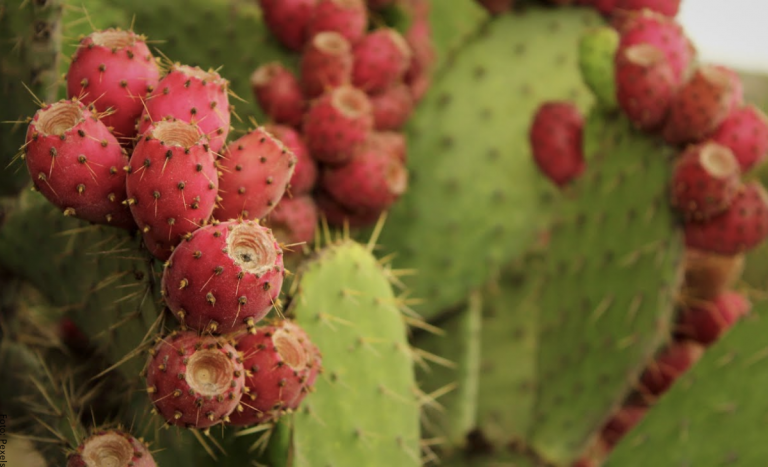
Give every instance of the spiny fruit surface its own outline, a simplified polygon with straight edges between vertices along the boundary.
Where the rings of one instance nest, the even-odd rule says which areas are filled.
[[[143,134],[153,123],[166,119],[174,119],[191,123],[197,123],[210,142],[211,151],[218,152],[223,147],[230,129],[230,109],[228,93],[228,82],[215,71],[205,71],[198,67],[174,64],[148,97],[139,122],[139,134]]]
[[[727,117],[732,107],[732,89],[728,73],[713,66],[703,66],[696,71],[689,81],[683,85],[675,96],[670,106],[669,115],[664,127],[663,134],[665,140],[671,144],[681,144],[701,141],[715,131]]]
[[[305,108],[305,101],[301,87],[296,77],[279,62],[272,62],[258,67],[251,77],[251,84],[254,95],[263,111],[276,123],[297,126],[301,124],[302,119]]]
[[[368,23],[368,16],[366,6],[363,0],[318,0],[316,7],[308,27],[308,36],[312,37],[321,32],[330,31],[338,32],[346,38],[349,42],[353,44],[360,40],[364,36]]]
[[[123,144],[129,143],[136,134],[136,121],[144,109],[144,101],[148,93],[156,87],[160,74],[159,68],[143,37],[131,31],[124,31],[117,29],[108,29],[94,32],[81,40],[66,76],[68,96],[78,98],[87,104],[93,104],[99,112],[108,112],[102,119],[105,125],[113,128],[114,133]]]
[[[601,431],[601,437],[608,445],[612,446],[618,443],[624,436],[630,430],[641,421],[648,411],[648,407],[640,405],[628,405],[623,407],[614,415],[609,420],[605,425]]]
[[[733,291],[728,291],[718,295],[713,301],[703,301],[686,308],[682,312],[676,330],[678,335],[688,338],[704,345],[709,345],[716,341],[722,334],[728,330],[742,317],[748,314],[751,308],[751,304],[745,296]]]
[[[247,372],[245,383],[248,389],[241,402],[244,411],[231,414],[231,424],[241,426],[255,425],[280,418],[286,410],[298,408],[299,400],[312,388],[308,383],[311,372],[321,365],[319,352],[304,331],[296,324],[287,320],[281,320],[270,325],[257,328],[255,334],[245,334],[237,340],[236,347],[243,356],[243,364]]]
[[[301,51],[308,37],[308,26],[318,0],[258,0],[264,16],[264,21],[269,29],[284,46],[296,52]]]
[[[284,194],[292,177],[297,160],[295,155],[280,141],[267,132],[264,127],[258,127],[240,138],[228,144],[219,162],[222,173],[219,179],[219,188],[220,202],[213,216],[222,221],[241,218],[246,219],[260,219],[270,212],[278,203]]]
[[[403,163],[395,153],[386,150],[374,140],[369,142],[345,165],[337,167],[327,167],[322,175],[321,182],[322,188],[340,204],[353,211],[383,211],[390,207],[407,189],[408,181],[408,172]]]
[[[126,197],[126,183],[123,168],[129,159],[114,136],[80,101],[61,100],[37,111],[28,127],[24,149],[26,164],[35,187],[52,203],[68,215],[96,223],[131,229],[136,227],[127,207],[123,205]]]
[[[640,44],[618,49],[616,60],[616,85],[617,99],[621,108],[631,121],[639,128],[645,130],[652,130],[662,125],[677,90],[673,71],[663,52],[656,47],[648,44]]]
[[[78,447],[75,453],[69,455],[67,462],[67,467],[122,467],[126,466],[137,467],[156,467],[155,461],[147,446],[140,440],[120,430],[105,430],[96,432],[84,440]]]
[[[266,220],[266,224],[273,232],[277,240],[284,245],[294,245],[289,248],[284,246],[285,250],[302,251],[301,243],[309,244],[314,240],[316,228],[318,221],[318,209],[312,197],[307,195],[294,197],[282,199]]]
[[[332,90],[313,102],[305,116],[303,131],[310,152],[316,160],[330,164],[346,163],[358,149],[363,145],[373,128],[373,118],[371,102],[364,92],[351,86],[343,86]]]
[[[412,53],[406,40],[396,30],[388,28],[382,28],[369,33],[362,38],[353,48],[353,62],[352,83],[357,87],[371,94],[380,93],[402,80],[410,65]]]
[[[348,40],[339,33],[329,31],[317,34],[310,41],[301,58],[300,65],[300,75],[302,88],[306,97],[311,98],[319,96],[328,90],[347,84],[351,81],[353,62],[352,48]]]
[[[341,204],[329,194],[323,191],[318,191],[315,195],[315,201],[320,212],[329,225],[339,227],[347,225],[352,228],[360,228],[372,225],[379,219],[382,213],[377,210],[363,209],[353,210]]]
[[[224,333],[253,326],[264,317],[278,300],[285,274],[282,251],[270,230],[252,221],[232,221],[204,227],[196,231],[176,249],[167,263],[163,274],[162,287],[165,302],[175,317],[183,324],[193,329]]]
[[[643,390],[653,396],[658,396],[667,391],[672,384],[678,379],[681,374],[685,372],[701,358],[704,352],[704,348],[700,344],[690,341],[675,341],[658,355],[645,371],[641,378],[640,384]]]
[[[244,391],[245,373],[241,356],[231,344],[221,338],[213,336],[201,336],[192,331],[173,332],[170,336],[158,337],[156,346],[151,350],[146,369],[147,391],[158,413],[166,420],[168,424],[200,429],[227,422],[230,414],[237,409]]]
[[[726,212],[703,223],[690,223],[686,225],[685,231],[686,245],[689,247],[725,255],[733,255],[752,249],[762,242],[768,235],[768,195],[762,185],[755,181],[744,186],[737,195]]]
[[[157,248],[152,253],[161,260],[166,260],[182,239],[208,221],[214,209],[218,190],[218,181],[215,157],[208,145],[208,140],[201,132],[197,125],[176,121],[161,121],[152,126],[140,138],[134,149],[130,162],[126,186],[128,197],[127,203],[145,239]]]
[[[656,12],[668,17],[675,17],[679,10],[681,0],[616,0],[616,8],[626,10],[634,10],[639,11],[646,9]]]
[[[725,211],[734,199],[741,185],[739,165],[731,150],[726,147],[715,143],[710,142],[689,146],[677,160],[672,178],[672,190],[671,204],[679,210],[689,219],[699,221],[707,219]]]
[[[370,96],[370,100],[373,108],[374,126],[377,131],[385,131],[398,130],[403,127],[411,115],[414,109],[414,100],[410,89],[404,84],[397,84],[380,93]]]
[[[296,157],[296,163],[293,174],[290,180],[290,192],[292,196],[299,196],[310,192],[314,187],[317,180],[318,172],[317,166],[315,162],[312,158],[301,134],[293,128],[283,125],[267,124],[265,127],[266,131],[282,142]]]
[[[534,116],[529,135],[534,159],[540,170],[558,186],[563,186],[577,177],[583,172],[585,165],[582,147],[583,117],[577,107],[571,102],[548,102],[541,105]]]
[[[748,105],[732,111],[712,136],[712,140],[730,148],[733,152],[740,165],[742,172],[746,172],[763,162],[768,154],[768,119],[763,111],[751,105]]]

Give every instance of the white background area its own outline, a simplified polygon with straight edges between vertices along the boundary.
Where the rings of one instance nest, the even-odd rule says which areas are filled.
[[[683,0],[678,19],[697,48],[701,62],[716,63],[747,71],[755,71],[768,73],[768,0]]]

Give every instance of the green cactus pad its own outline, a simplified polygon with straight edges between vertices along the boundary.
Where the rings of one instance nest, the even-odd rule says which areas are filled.
[[[768,384],[768,360],[766,350],[766,336],[768,332],[768,301],[755,302],[751,315],[738,324],[718,342],[706,351],[702,359],[688,372],[675,382],[671,389],[636,427],[626,435],[609,457],[606,467],[627,467],[661,465],[716,467],[727,465],[752,466],[764,465],[768,456],[764,439],[768,402],[761,389]]]
[[[538,467],[542,464],[537,463],[535,459],[511,452],[506,447],[489,452],[473,453],[472,454],[460,453],[445,459],[440,459],[440,466],[445,467]]]
[[[307,263],[301,275],[298,292],[292,299],[291,311],[323,354],[323,371],[316,383],[316,392],[308,395],[294,417],[294,463],[295,467],[336,465],[397,466],[420,466],[419,425],[419,402],[414,394],[416,390],[411,352],[406,337],[406,326],[384,270],[364,246],[347,241],[324,248],[317,258]]]
[[[613,110],[617,108],[615,75],[614,71],[615,57],[619,42],[619,34],[615,29],[605,26],[588,31],[582,37],[579,43],[579,65],[583,81],[590,89],[595,96],[597,105],[604,110]]]
[[[681,278],[681,233],[668,202],[667,187],[670,178],[672,149],[634,129],[624,117],[608,118],[595,111],[588,119],[587,126],[598,126],[603,131],[586,133],[597,138],[585,141],[586,152],[593,153],[587,170],[569,195],[575,199],[563,205],[563,211],[553,227],[540,299],[538,369],[539,381],[530,442],[534,450],[543,458],[558,465],[574,461],[595,432],[631,389],[645,364],[668,335],[674,302]]]
[[[464,445],[466,434],[477,426],[478,389],[480,374],[480,363],[482,308],[482,295],[475,291],[470,297],[467,307],[458,312],[447,321],[438,323],[442,333],[436,334],[423,331],[414,337],[413,343],[416,348],[426,353],[422,365],[417,366],[419,386],[424,393],[435,395],[435,403],[426,405],[424,409],[424,427],[429,436],[443,438],[446,442],[445,449]],[[429,361],[430,356],[437,356],[438,362]]]
[[[42,101],[53,101],[56,95],[57,68],[61,38],[60,20],[62,13],[62,0],[44,1],[8,0],[0,3],[0,103],[0,188],[0,196],[15,194],[30,180],[22,161],[12,162],[24,143],[27,126],[25,120],[40,108],[32,94]]]
[[[432,36],[437,56],[438,66],[448,60],[451,55],[457,52],[459,48],[467,44],[467,39],[478,32],[482,26],[489,21],[489,14],[474,0],[448,1],[438,1],[430,1],[430,22],[432,30]]]
[[[415,270],[419,273],[409,284],[426,303],[419,311],[430,318],[444,308],[461,302],[471,290],[485,284],[494,269],[518,256],[529,246],[537,231],[547,220],[546,200],[553,188],[537,173],[527,139],[531,115],[543,100],[574,98],[583,106],[590,100],[589,94],[580,81],[575,60],[577,40],[586,27],[600,20],[592,12],[580,9],[543,9],[531,7],[524,16],[504,15],[491,22],[483,35],[461,50],[452,65],[445,67],[414,117],[409,132],[409,165],[412,175],[409,191],[394,207],[380,242],[389,251],[397,252],[396,266]]]

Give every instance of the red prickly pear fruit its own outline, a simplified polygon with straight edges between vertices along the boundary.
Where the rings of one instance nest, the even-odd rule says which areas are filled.
[[[156,467],[156,463],[146,444],[131,435],[119,430],[107,430],[94,433],[83,441],[78,447],[76,451],[68,456],[66,467],[92,467],[113,466],[120,467],[124,466],[139,467]]]
[[[278,419],[290,408],[298,407],[297,399],[301,397],[315,361],[316,352],[310,352],[314,346],[305,334],[296,324],[284,320],[267,326],[257,328],[255,334],[246,334],[237,340],[237,348],[244,356],[243,364],[248,373],[246,380],[247,393],[242,400],[243,411],[235,413],[231,416],[231,424],[238,426],[255,425]]]
[[[218,163],[222,172],[219,178],[219,204],[214,213],[215,218],[222,221],[233,219],[259,219],[265,216],[277,205],[284,194],[292,177],[297,160],[296,156],[280,141],[267,132],[264,127],[259,127],[227,145]]]
[[[677,90],[676,84],[672,69],[662,51],[656,47],[648,44],[639,44],[618,50],[616,57],[616,90],[618,103],[629,119],[634,125],[643,130],[653,130],[662,125]]]
[[[278,299],[284,278],[283,252],[270,230],[254,221],[232,221],[204,227],[194,232],[184,243],[182,248],[177,248],[167,263],[162,277],[162,289],[167,306],[182,324],[194,329],[222,333],[254,327],[257,322],[264,318]]]
[[[734,199],[726,212],[703,223],[690,223],[685,226],[685,240],[688,247],[726,255],[738,254],[754,248],[762,242],[768,235],[768,195],[762,185],[755,181],[744,186]]]
[[[628,405],[623,407],[608,420],[601,431],[601,438],[610,446],[614,446],[633,428],[639,423],[646,414],[649,408],[645,406]]]
[[[670,18],[674,18],[678,14],[680,6],[681,0],[617,0],[615,7],[624,10],[631,10],[640,11],[644,9],[650,10]]]
[[[266,25],[279,42],[289,49],[297,52],[301,51],[308,38],[308,27],[318,0],[259,0]]]
[[[421,86],[424,87],[423,82],[429,83],[429,76],[432,67],[436,59],[436,54],[432,39],[431,26],[427,18],[423,19],[415,19],[405,34],[405,38],[412,52],[410,65],[405,75],[405,82],[412,88]],[[416,101],[420,100],[417,96]]]
[[[324,191],[346,208],[353,211],[383,211],[387,209],[406,191],[408,184],[408,172],[403,163],[393,152],[386,150],[374,140],[368,142],[346,165],[335,167],[326,167],[321,178],[321,184]]]
[[[310,192],[315,186],[318,176],[318,171],[316,163],[312,158],[301,134],[293,128],[286,126],[269,124],[264,127],[272,135],[283,143],[296,157],[296,163],[293,174],[290,180],[290,193],[294,196],[299,196]]]
[[[343,36],[353,45],[364,36],[368,23],[368,17],[367,10],[364,0],[319,0],[308,27],[308,36],[312,37],[322,32],[331,31],[340,33]]]
[[[284,124],[298,127],[301,123],[306,105],[301,87],[295,76],[277,61],[258,67],[251,76],[250,81],[253,93],[262,110],[275,122],[279,124]]]
[[[575,105],[569,102],[548,102],[541,105],[535,114],[529,135],[535,161],[540,170],[558,186],[562,187],[580,175],[586,167],[582,150],[583,117]]]
[[[146,370],[147,391],[158,413],[171,425],[202,429],[229,421],[229,417],[238,407],[245,388],[245,371],[240,353],[230,343],[216,336],[201,336],[195,331],[173,332],[170,336],[157,339],[157,345],[151,350]]]
[[[158,85],[160,70],[143,37],[131,31],[124,31],[117,29],[109,29],[94,32],[82,39],[72,61],[66,76],[68,97],[81,99],[85,104],[93,104],[96,110],[105,114],[102,118],[102,122],[113,129],[114,134],[124,143],[128,143],[136,134],[136,121],[143,111],[144,98]]]
[[[284,198],[268,216],[265,225],[271,229],[276,238],[287,252],[294,250],[301,250],[300,244],[310,244],[314,239],[319,216],[316,204],[311,196],[304,195],[291,198]],[[287,245],[296,245],[299,247],[291,249]]]
[[[191,123],[197,123],[210,142],[210,149],[216,153],[223,147],[229,132],[231,119],[228,92],[228,81],[224,79],[215,71],[205,71],[197,67],[174,64],[147,99],[139,124],[139,134],[144,134],[153,123],[170,118]]]
[[[731,255],[721,255],[691,248],[687,248],[685,252],[684,265],[685,279],[681,295],[687,300],[694,301],[699,300],[713,300],[735,284],[744,270],[745,254]]]
[[[327,93],[311,103],[310,107],[305,116],[303,128],[306,143],[313,157],[318,161],[330,164],[342,164],[351,159],[353,155],[364,143],[372,131],[373,127],[373,114],[371,102],[365,92],[350,86],[342,86]]]
[[[288,320],[282,320],[281,325],[285,330],[290,332],[300,343],[308,356],[306,367],[306,378],[304,378],[300,394],[294,401],[288,404],[287,408],[294,410],[297,409],[308,393],[313,389],[315,381],[322,371],[322,355],[319,349],[311,340],[308,334],[295,322]]]
[[[130,230],[137,228],[126,205],[122,205],[126,198],[126,183],[123,169],[128,161],[128,157],[113,134],[81,102],[74,100],[63,100],[38,110],[29,125],[24,148],[26,164],[35,187],[48,200],[68,215],[99,224],[109,225]]]
[[[405,165],[407,162],[407,146],[405,137],[402,133],[390,131],[384,132],[376,132],[371,134],[368,143],[380,147],[382,151],[391,153],[392,154]]]
[[[732,150],[741,168],[742,172],[746,172],[763,162],[768,154],[768,117],[759,109],[750,105],[732,111],[710,138],[714,141],[728,147]]]
[[[309,98],[313,98],[319,96],[328,90],[350,83],[353,66],[353,58],[351,45],[341,34],[334,32],[324,32],[313,37],[302,56],[300,65],[301,75],[301,83],[305,95]]]
[[[576,4],[583,6],[587,6],[592,8],[596,10],[601,14],[605,16],[611,16],[617,8],[617,4],[619,0],[577,0]]]
[[[404,37],[394,29],[388,28],[382,28],[365,35],[353,48],[353,61],[352,84],[370,94],[381,93],[402,80],[410,65],[412,54],[410,47]]]
[[[477,0],[478,3],[484,8],[492,15],[499,15],[508,12],[512,9],[514,4],[514,0]]]
[[[731,104],[729,107],[729,112],[733,112],[743,106],[744,100],[744,87],[740,76],[733,69],[720,65],[713,65],[714,68],[726,74],[729,78],[731,97]]]
[[[710,302],[704,302],[683,310],[677,328],[677,334],[690,339],[704,345],[709,345],[716,341],[720,336],[734,325],[737,320],[748,314],[751,309],[751,304],[747,298],[736,292],[728,291],[723,293]]]
[[[709,142],[689,146],[676,162],[672,178],[671,201],[672,206],[678,209],[688,220],[701,221],[706,220],[725,211],[734,199],[741,185],[741,172],[738,163],[731,150],[717,143]]]
[[[656,357],[642,375],[640,383],[643,389],[651,395],[658,396],[664,393],[677,379],[700,359],[704,352],[704,347],[697,343],[689,341],[674,341]]]
[[[697,70],[690,80],[681,87],[671,103],[668,117],[663,130],[663,135],[666,141],[671,144],[693,143],[702,141],[713,133],[727,117],[731,109],[732,97],[730,78],[727,73],[712,66],[703,66]]]
[[[328,194],[321,191],[315,194],[315,201],[319,210],[329,225],[338,227],[346,225],[352,228],[360,228],[369,226],[377,222],[383,211],[375,210],[352,210],[342,205]]]
[[[621,38],[619,48],[623,49],[633,45],[645,43],[655,46],[664,52],[671,67],[678,84],[682,82],[695,55],[695,49],[680,25],[668,17],[646,10],[636,13],[632,13],[622,20],[618,27]]]
[[[404,84],[397,84],[378,94],[370,96],[370,100],[373,108],[374,126],[377,131],[386,131],[397,130],[403,127],[414,110],[414,99],[410,88]]]
[[[197,125],[178,121],[161,121],[150,127],[137,143],[130,161],[126,187],[128,196],[127,203],[136,222],[142,231],[145,242],[156,257],[163,261],[169,258],[173,250],[183,239],[208,221],[214,209],[217,197],[218,181],[214,155],[208,145],[208,140],[201,132]]]

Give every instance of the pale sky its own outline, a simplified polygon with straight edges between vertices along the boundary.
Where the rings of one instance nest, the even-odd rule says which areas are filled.
[[[768,0],[683,0],[678,19],[698,49],[701,60],[705,62],[717,63],[744,70],[768,72]]]

